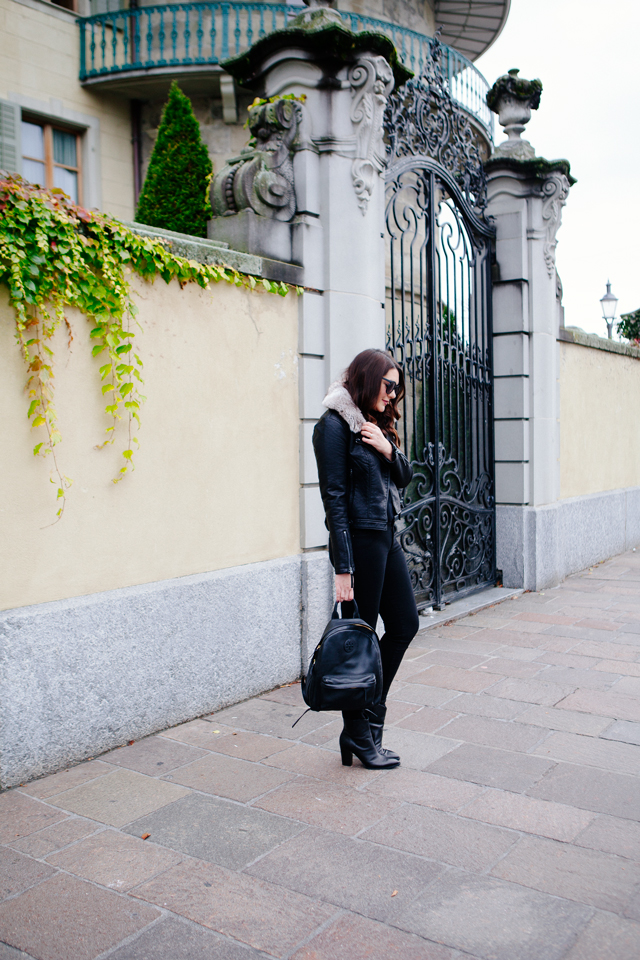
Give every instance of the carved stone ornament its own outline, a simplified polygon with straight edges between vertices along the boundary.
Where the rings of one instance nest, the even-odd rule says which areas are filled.
[[[555,173],[543,181],[540,189],[544,201],[542,209],[542,218],[545,226],[546,236],[543,247],[543,254],[549,277],[553,278],[556,273],[556,260],[557,234],[561,223],[562,209],[568,197],[570,188],[570,180],[562,173]]]
[[[499,78],[487,94],[487,104],[492,111],[498,114],[500,124],[504,129],[508,139],[498,146],[494,153],[494,157],[510,157],[521,160],[528,160],[535,157],[535,151],[529,141],[520,139],[531,116],[531,111],[538,109],[543,85],[539,79],[529,81],[518,77],[519,69],[512,69],[505,75]]]
[[[383,135],[383,118],[388,97],[393,89],[394,83],[393,71],[385,58],[381,56],[362,57],[349,71],[349,82],[353,98],[350,116],[356,131],[356,157],[352,163],[352,179],[360,210],[365,216],[373,191],[376,177],[384,170],[386,163]]]
[[[389,165],[399,157],[423,155],[436,160],[456,181],[464,196],[479,215],[483,214],[487,201],[487,182],[482,158],[475,133],[465,112],[451,97],[440,64],[442,48],[437,36],[431,43],[431,54],[421,75],[409,80],[389,97],[384,117],[384,127]]]
[[[240,156],[230,159],[214,179],[212,187],[212,204],[215,216],[228,216],[250,207],[260,216],[281,221],[291,221],[296,211],[296,201],[292,159],[302,114],[301,103],[292,100],[280,99],[273,103],[262,104],[250,109],[248,124],[252,138]]]

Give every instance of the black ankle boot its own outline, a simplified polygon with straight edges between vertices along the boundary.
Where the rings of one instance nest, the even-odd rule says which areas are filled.
[[[354,753],[366,769],[389,769],[399,766],[399,758],[393,758],[380,753],[373,741],[369,722],[364,712],[343,712],[344,728],[340,736],[340,748],[343,766],[351,766]]]
[[[394,752],[388,749],[382,747],[382,740],[385,717],[387,711],[386,704],[379,704],[365,710],[365,714],[369,720],[372,737],[374,743],[379,752],[383,755],[399,761],[400,757]]]

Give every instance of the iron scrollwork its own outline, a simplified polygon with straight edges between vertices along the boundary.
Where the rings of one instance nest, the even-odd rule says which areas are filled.
[[[409,80],[390,95],[384,118],[384,127],[389,162],[404,156],[424,155],[436,160],[455,180],[467,200],[478,213],[483,213],[487,202],[487,180],[476,134],[466,113],[451,97],[441,67],[442,47],[436,36],[431,43],[431,55],[421,76]]]

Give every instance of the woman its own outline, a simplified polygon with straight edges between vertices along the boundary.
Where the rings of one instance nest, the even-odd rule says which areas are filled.
[[[354,753],[366,767],[378,769],[398,766],[399,756],[381,748],[388,690],[405,653],[420,624],[406,561],[394,533],[394,523],[401,506],[398,489],[406,487],[412,478],[412,468],[400,449],[395,423],[399,418],[398,404],[404,395],[404,378],[400,366],[382,350],[367,349],[356,356],[341,380],[332,384],[323,403],[327,411],[314,428],[313,441],[318,467],[320,487],[330,538],[330,558],[335,570],[336,601],[341,602],[356,600],[360,615],[375,630],[379,613],[386,629],[380,643],[383,674],[382,703],[365,711],[343,711],[344,728],[339,739],[343,764],[350,765]]]

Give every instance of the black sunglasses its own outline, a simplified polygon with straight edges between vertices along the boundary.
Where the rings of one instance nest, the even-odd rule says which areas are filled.
[[[397,396],[399,388],[399,383],[390,379],[383,377],[382,379],[385,384],[385,387],[387,396],[391,396],[393,393]]]

